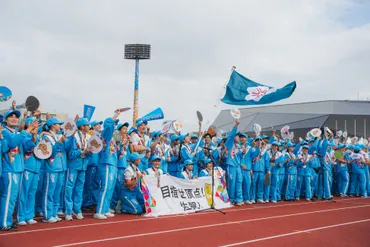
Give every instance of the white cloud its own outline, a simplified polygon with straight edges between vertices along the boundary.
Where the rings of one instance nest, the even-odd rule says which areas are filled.
[[[140,91],[140,116],[161,106],[167,119],[180,118],[185,124],[185,130],[196,130],[196,110],[200,110],[207,121],[213,121],[220,109],[231,107],[221,104],[214,106],[222,94],[222,86],[226,83],[232,66],[236,65],[238,71],[251,79],[261,83],[277,87],[294,80],[299,83],[294,96],[280,103],[334,99],[356,98],[359,90],[363,95],[370,94],[369,80],[370,46],[370,21],[353,24],[348,16],[356,16],[356,12],[370,7],[366,2],[345,0],[227,1],[127,1],[65,1],[57,3],[48,1],[6,1],[0,2],[0,81],[13,91],[14,97],[19,103],[32,94],[39,98],[45,109],[67,112],[71,115],[82,112],[84,103],[97,106],[94,118],[102,119],[110,116],[115,108],[132,106],[133,95],[134,61],[123,60],[124,44],[141,42],[152,44],[152,60],[141,62]],[[131,121],[132,112],[124,114],[120,119]],[[152,124],[157,129],[161,124],[157,122]]]

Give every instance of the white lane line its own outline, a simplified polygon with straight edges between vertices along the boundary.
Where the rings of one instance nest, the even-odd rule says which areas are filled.
[[[174,215],[162,216],[158,218],[149,217],[147,218],[138,218],[126,220],[113,221],[103,222],[92,223],[86,224],[57,227],[37,229],[34,230],[20,231],[4,233],[0,234],[0,238],[3,236],[25,234],[39,232],[59,230],[79,228],[80,227],[90,227],[102,225],[106,225],[124,223],[138,222],[150,220],[157,220],[164,219],[181,217],[188,216],[205,215],[210,214],[218,214],[218,212],[209,211],[211,212],[195,213],[190,214]],[[314,202],[292,203],[279,205],[265,206],[257,206],[245,208],[238,208],[223,210],[226,212],[235,212],[251,210],[257,210],[272,208],[288,207],[293,206],[297,206],[311,204],[315,204],[328,203],[328,201],[318,201]],[[362,198],[349,198],[347,199],[341,199],[337,202],[347,201],[360,200],[367,200]]]
[[[311,233],[311,232],[323,230],[332,228],[350,225],[362,223],[366,222],[370,222],[370,219],[365,219],[363,220],[355,221],[338,224],[325,226],[323,227],[314,228],[303,230],[291,232],[285,234],[275,235],[267,237],[249,240],[247,241],[239,242],[231,244],[220,246],[221,247],[230,247],[235,246],[244,245],[257,242],[264,241],[272,239],[280,238],[295,235],[305,233]]]
[[[252,222],[267,220],[274,219],[284,218],[289,217],[307,215],[311,214],[331,212],[344,210],[361,208],[370,207],[370,205],[362,205],[360,206],[355,206],[339,208],[322,210],[305,212],[290,214],[273,216],[260,218],[250,219],[238,221],[233,221],[221,223],[204,225],[191,227],[182,228],[178,228],[170,230],[166,230],[154,232],[149,232],[138,234],[122,236],[110,238],[100,239],[88,241],[78,242],[61,245],[53,246],[56,247],[63,247],[81,245],[91,244],[96,243],[110,241],[140,237],[169,233],[185,231],[191,230],[208,228],[222,226],[237,224]]]

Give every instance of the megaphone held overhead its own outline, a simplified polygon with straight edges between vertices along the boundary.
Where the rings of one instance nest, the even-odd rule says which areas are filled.
[[[141,121],[148,121],[159,120],[164,118],[164,114],[161,108],[158,108],[156,109],[142,117],[137,120],[136,122]]]
[[[24,104],[15,106],[17,107],[15,108],[18,109],[24,108],[31,112],[36,111],[39,107],[39,101],[36,97],[32,96],[29,96],[26,100]]]

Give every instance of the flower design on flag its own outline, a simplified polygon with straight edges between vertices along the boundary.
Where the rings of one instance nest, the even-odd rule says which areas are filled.
[[[275,88],[271,88],[264,86],[259,86],[255,87],[250,87],[247,89],[248,93],[248,95],[244,98],[248,101],[252,100],[257,102],[264,96],[271,93],[276,91],[276,89]]]

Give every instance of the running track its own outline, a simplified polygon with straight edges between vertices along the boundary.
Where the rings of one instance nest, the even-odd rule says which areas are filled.
[[[65,222],[54,224],[39,223],[35,225],[22,227],[16,232],[0,232],[0,247],[25,246],[29,247],[56,246],[147,246],[266,246],[280,247],[284,246],[315,247],[323,246],[328,247],[332,246],[361,247],[370,246],[370,199],[354,198],[336,198],[336,202],[319,201],[315,202],[286,202],[278,204],[252,205],[246,205],[225,210],[226,215],[211,211],[197,214],[166,216],[154,218],[126,215],[118,215],[110,220],[100,221],[91,218],[91,214],[85,214],[85,219],[81,221]]]

